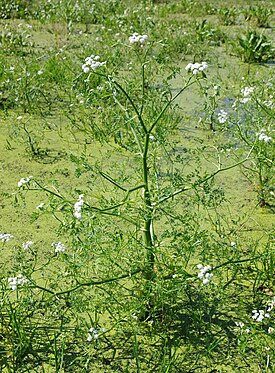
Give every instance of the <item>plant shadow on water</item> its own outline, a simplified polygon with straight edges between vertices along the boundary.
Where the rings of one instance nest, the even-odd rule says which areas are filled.
[[[49,164],[53,164],[59,161],[68,157],[68,154],[64,151],[58,151],[54,149],[45,148],[43,149],[38,147],[37,149],[33,149],[31,153],[33,159],[38,162],[40,163]]]

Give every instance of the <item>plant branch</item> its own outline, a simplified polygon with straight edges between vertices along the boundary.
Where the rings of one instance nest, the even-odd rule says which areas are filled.
[[[238,166],[238,165],[242,164],[248,160],[252,151],[254,147],[253,145],[246,158],[232,165],[222,168],[220,168],[214,172],[203,179],[198,181],[194,183],[190,186],[189,187],[185,186],[176,191],[175,191],[164,197],[160,198],[157,202],[153,203],[153,207],[154,206],[158,205],[184,192],[195,188],[195,187],[200,185],[204,183],[218,174]]]
[[[51,294],[57,297],[61,295],[70,293],[75,291],[80,288],[85,287],[100,285],[105,284],[116,281],[126,278],[131,277],[141,272],[143,270],[139,268],[138,268],[128,273],[124,274],[120,276],[101,280],[97,281],[90,281],[83,283],[81,283],[67,290],[56,292],[53,291],[42,286],[41,286],[34,284],[34,288],[36,288],[42,290]]]
[[[125,192],[127,192],[127,189],[126,189],[118,184],[118,183],[109,176],[103,172],[102,171],[98,171],[100,175],[114,185],[118,188],[124,191]]]
[[[112,78],[111,77],[107,77],[109,81],[110,81],[116,85],[121,91],[125,96],[130,103],[136,114],[144,132],[145,133],[147,133],[148,132],[141,115],[138,110],[137,106],[135,104],[132,99],[123,87],[116,81]]]
[[[184,87],[173,97],[172,97],[164,107],[155,120],[148,131],[149,135],[151,133],[154,128],[165,112],[168,108],[176,99],[184,90],[196,82],[194,81],[190,83],[192,77],[190,77],[188,81]]]

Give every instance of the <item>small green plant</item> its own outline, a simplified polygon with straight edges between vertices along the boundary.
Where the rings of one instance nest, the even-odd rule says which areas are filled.
[[[223,24],[227,26],[236,24],[237,22],[237,18],[239,14],[239,12],[237,8],[233,7],[227,7],[225,8],[220,8],[218,9],[218,13]]]
[[[226,38],[224,33],[223,32],[212,25],[208,23],[206,19],[205,19],[201,22],[197,22],[195,25],[195,29],[196,35],[198,39],[200,42],[207,41],[209,44],[214,45],[219,45],[222,43],[224,43]]]
[[[273,15],[273,9],[269,7],[265,6],[259,6],[255,7],[251,6],[246,10],[245,10],[244,14],[247,21],[251,21],[255,20],[256,26],[261,27],[268,28],[269,26],[270,17]]]
[[[261,34],[254,30],[249,30],[246,34],[238,38],[238,44],[237,49],[239,54],[245,63],[246,62],[250,63],[257,62],[265,62],[271,59],[274,55],[274,49],[272,48],[272,44],[270,40],[266,36],[261,33]]]
[[[29,28],[25,25],[22,24],[19,28],[10,27],[9,25],[5,25],[4,29],[0,33],[0,43],[1,47],[8,55],[12,55],[25,56],[29,53],[31,48],[33,47],[33,43],[30,41],[30,37],[31,37]],[[31,27],[30,25],[27,26]]]

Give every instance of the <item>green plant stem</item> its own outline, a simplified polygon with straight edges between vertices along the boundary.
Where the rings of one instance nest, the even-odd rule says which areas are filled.
[[[116,281],[126,278],[131,277],[141,272],[142,270],[141,268],[137,268],[129,273],[124,274],[120,276],[115,277],[98,281],[90,281],[85,283],[81,283],[67,290],[56,292],[46,288],[45,287],[34,284],[34,288],[42,290],[51,294],[57,297],[61,295],[70,293],[75,291],[80,288],[85,287],[100,285],[113,282]]]
[[[145,92],[145,63],[143,63],[142,66],[142,101],[140,111],[140,115],[142,116],[144,106]]]
[[[258,255],[251,258],[236,260],[230,260],[217,266],[213,268],[212,267],[212,271],[214,271],[218,269],[226,266],[232,264],[236,264],[252,261],[256,260],[260,258],[262,258],[262,254],[260,255]]]
[[[262,166],[261,162],[258,162],[258,168],[259,184],[259,189],[260,189],[259,193],[261,201],[265,206],[264,193],[264,183],[262,175]]]
[[[144,192],[145,214],[144,226],[143,227],[144,241],[145,247],[147,251],[147,267],[145,273],[145,278],[148,280],[152,280],[154,276],[154,266],[155,258],[152,228],[152,206],[150,193],[149,189],[148,174],[148,164],[147,162],[148,158],[149,142],[150,138],[149,137],[149,133],[147,133],[145,139],[144,150],[142,159],[143,165],[143,172]]]

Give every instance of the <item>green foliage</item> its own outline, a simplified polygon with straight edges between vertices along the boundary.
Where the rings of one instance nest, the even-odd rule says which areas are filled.
[[[233,7],[228,7],[224,8],[220,8],[218,9],[218,13],[223,24],[227,26],[229,25],[233,25],[237,23],[237,19],[239,15],[239,12],[237,8]]]
[[[274,51],[272,47],[272,43],[265,35],[261,34],[254,30],[249,30],[246,34],[239,38],[238,39],[239,46],[238,50],[239,54],[245,62],[265,62],[274,57]]]
[[[197,37],[200,42],[207,41],[212,45],[219,45],[222,43],[224,43],[226,38],[224,33],[210,24],[208,24],[206,19],[203,20],[203,21],[199,23],[197,22],[195,26],[195,30]]]
[[[256,26],[261,27],[265,27],[265,28],[269,27],[270,16],[271,17],[273,13],[273,9],[269,7],[263,6],[259,6],[255,7],[251,6],[245,11],[245,19],[249,21],[255,19],[256,23]]]
[[[30,36],[30,31],[27,26],[22,24],[18,31],[18,28],[10,27],[9,25],[5,25],[4,29],[1,31],[0,38],[0,43],[1,47],[7,55],[15,55],[24,56],[28,54],[33,46],[32,42],[30,40],[31,34]]]
[[[3,18],[7,19],[14,18],[24,18],[28,15],[29,11],[29,7],[32,3],[28,0],[9,0],[5,1],[1,1],[0,4],[0,10],[2,17]]]

